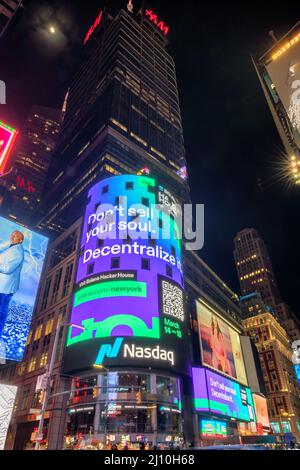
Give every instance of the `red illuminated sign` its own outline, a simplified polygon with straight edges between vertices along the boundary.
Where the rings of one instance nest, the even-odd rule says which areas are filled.
[[[103,14],[103,11],[100,11],[100,12],[93,24],[88,31],[85,37],[84,44],[85,45],[89,40],[98,26],[100,25]]]
[[[169,26],[165,24],[162,20],[160,20],[157,14],[151,10],[146,9],[145,12],[145,16],[154,24],[155,24],[158,29],[166,36],[169,34],[169,30],[170,30]]]
[[[16,184],[17,188],[21,189],[29,193],[30,193],[34,194],[36,191],[36,189],[33,185],[31,181],[24,178],[19,175],[18,175],[16,179]]]
[[[12,149],[17,135],[17,131],[0,121],[0,175],[4,173],[9,159],[10,154]]]

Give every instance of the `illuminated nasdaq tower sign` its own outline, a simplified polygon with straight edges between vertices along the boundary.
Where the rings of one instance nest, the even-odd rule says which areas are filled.
[[[185,360],[182,348],[185,332],[184,298],[180,232],[177,221],[180,216],[180,207],[171,193],[154,179],[149,177],[130,175],[125,175],[106,179],[95,185],[90,191],[83,227],[82,239],[71,319],[72,326],[69,332],[65,362],[65,370],[69,372],[87,369],[95,365],[146,367],[169,369],[179,372],[185,371]]]

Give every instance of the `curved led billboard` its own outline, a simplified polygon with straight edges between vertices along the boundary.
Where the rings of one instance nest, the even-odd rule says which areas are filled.
[[[23,357],[38,289],[48,244],[48,238],[32,231],[10,220],[0,217],[0,360],[6,360],[21,361]]]
[[[185,356],[182,352],[182,344],[185,334],[185,323],[181,243],[177,221],[180,214],[180,207],[173,196],[153,178],[133,175],[125,175],[106,179],[98,183],[91,189],[84,219],[80,256],[79,257],[71,320],[72,326],[69,332],[65,356],[65,372],[88,369],[94,365],[115,366],[153,367],[183,371],[185,367]]]

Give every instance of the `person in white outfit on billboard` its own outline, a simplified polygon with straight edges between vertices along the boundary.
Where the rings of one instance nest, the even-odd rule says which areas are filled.
[[[21,273],[24,262],[24,247],[23,249],[24,236],[20,231],[14,231],[10,237],[10,241],[0,245],[0,340],[2,336],[4,328],[8,315],[10,302],[14,294],[19,290]]]

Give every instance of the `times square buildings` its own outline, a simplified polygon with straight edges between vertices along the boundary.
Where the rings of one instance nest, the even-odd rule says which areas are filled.
[[[175,202],[190,203],[184,144],[174,62],[166,50],[170,28],[150,7],[131,12],[123,9],[113,14],[105,8],[101,10],[84,37],[85,58],[70,87],[67,110],[48,179],[47,193],[40,214],[34,214],[32,225],[49,236],[51,240],[23,361],[0,369],[0,382],[18,385],[15,409],[6,440],[6,449],[22,449],[33,447],[40,418],[43,396],[37,388],[37,379],[44,373],[52,355],[56,330],[60,325],[55,357],[55,365],[50,384],[50,397],[45,415],[43,447],[50,449],[73,448],[102,448],[105,442],[139,446],[140,441],[165,447],[221,442],[239,443],[241,438],[262,436],[270,431],[259,364],[249,338],[244,337],[237,295],[192,251],[186,251],[174,238],[165,245],[146,239],[147,254],[163,248],[178,262],[170,263],[138,254],[127,260],[126,256],[135,245],[127,239],[117,248],[100,239],[85,242],[85,236],[94,229],[93,217],[101,203],[121,204],[120,196],[127,196],[147,209],[150,203],[161,201],[163,217],[158,223],[159,232],[166,217],[174,222],[174,215],[170,209]],[[139,287],[140,296],[133,299],[107,293],[124,276],[130,277],[124,289]],[[108,244],[111,256],[101,263],[97,257],[83,266],[88,252],[101,254]],[[217,356],[219,331],[223,334],[226,352],[223,362]],[[84,299],[88,298],[94,314],[88,313]],[[116,324],[118,314],[123,318]],[[81,320],[81,331],[76,327]],[[150,324],[147,315],[152,315]]]

